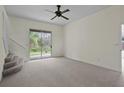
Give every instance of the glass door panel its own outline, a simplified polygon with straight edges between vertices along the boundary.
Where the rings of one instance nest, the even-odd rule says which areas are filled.
[[[30,31],[30,57],[33,58],[41,57],[41,33],[37,32]]]
[[[51,33],[49,32],[42,32],[41,36],[42,38],[42,57],[47,57],[51,56],[52,47],[51,40]]]

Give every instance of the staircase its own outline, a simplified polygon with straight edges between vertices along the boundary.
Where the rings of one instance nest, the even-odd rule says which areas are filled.
[[[3,76],[5,76],[13,74],[21,70],[22,67],[24,62],[23,63],[23,59],[18,57],[19,56],[15,56],[14,54],[7,54],[9,55],[5,58],[5,62],[3,72]]]

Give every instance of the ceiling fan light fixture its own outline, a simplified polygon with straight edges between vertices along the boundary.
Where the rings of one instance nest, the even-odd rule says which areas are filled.
[[[71,10],[67,9],[63,11],[60,10],[61,6],[62,5],[57,5],[57,11],[54,12],[50,11],[52,13],[55,13],[55,16],[52,18],[50,19],[52,20],[56,18],[57,17],[61,17],[67,20],[68,20],[70,19],[62,15],[63,14],[70,11]],[[48,11],[49,13],[49,10],[47,10]]]

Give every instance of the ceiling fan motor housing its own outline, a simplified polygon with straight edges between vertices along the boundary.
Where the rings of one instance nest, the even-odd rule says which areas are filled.
[[[61,11],[57,11],[55,12],[58,17],[62,16],[61,15]]]

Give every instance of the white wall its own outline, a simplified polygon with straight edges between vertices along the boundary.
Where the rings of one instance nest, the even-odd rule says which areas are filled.
[[[95,65],[110,69],[117,71],[121,71],[121,55],[120,51],[121,33],[121,20],[122,22],[120,15],[122,11],[120,11],[120,6],[113,6],[109,8],[107,8],[101,11],[86,17],[71,23],[70,23],[64,27],[65,33],[65,56],[69,58]]]
[[[12,29],[10,33],[9,34],[11,38],[12,38],[24,47],[26,48],[24,49],[22,48],[13,44],[10,41],[10,45],[9,43],[11,50],[12,51],[16,54],[27,59],[29,58],[29,29],[37,29],[41,30],[50,31],[52,32],[52,56],[62,56],[64,55],[63,50],[64,50],[63,47],[64,46],[63,43],[63,36],[64,34],[62,30],[62,27],[55,25],[47,23],[34,21],[24,19],[15,17],[10,16],[12,17],[9,17],[10,19]]]
[[[0,82],[2,78],[2,71],[3,71],[4,59],[6,57],[7,53],[5,52],[5,46],[4,46],[4,35],[3,35],[4,34],[5,28],[4,28],[6,24],[5,23],[6,23],[5,21],[8,21],[8,20],[4,20],[7,19],[6,11],[5,11],[3,6],[0,6]],[[7,28],[7,27],[6,28]]]

